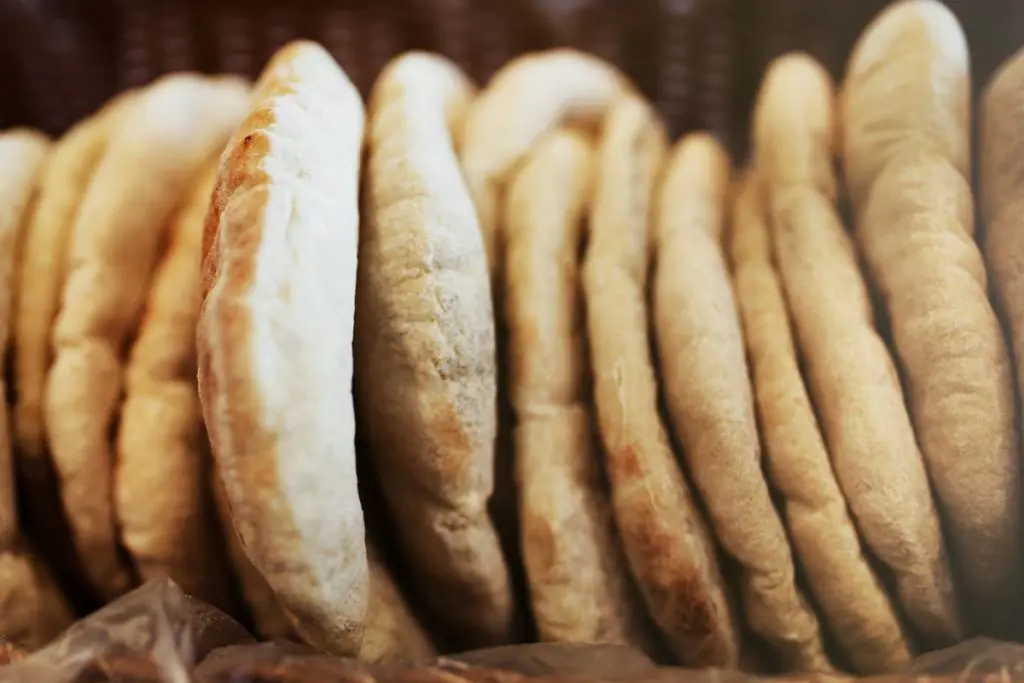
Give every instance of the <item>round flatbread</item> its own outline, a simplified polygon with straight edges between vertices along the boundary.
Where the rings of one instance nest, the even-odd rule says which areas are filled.
[[[363,515],[357,489],[352,385],[352,353],[359,215],[358,194],[364,111],[357,91],[327,51],[314,43],[299,40],[282,48],[271,60],[256,85],[251,108],[222,155],[204,236],[203,301],[197,331],[199,392],[218,474],[223,482],[233,524],[246,554],[273,590],[300,637],[328,652],[355,655],[359,651],[369,591]]]
[[[361,230],[356,340],[359,422],[380,480],[381,494],[393,517],[398,540],[429,607],[460,644],[469,647],[508,642],[514,638],[515,614],[508,568],[486,505],[493,491],[496,393],[495,330],[483,245],[472,201],[461,173],[452,140],[474,90],[457,66],[438,56],[410,52],[391,62],[378,79],[371,96],[364,220]]]

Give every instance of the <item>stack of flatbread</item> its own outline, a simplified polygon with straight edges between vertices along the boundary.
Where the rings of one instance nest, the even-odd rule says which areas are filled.
[[[12,297],[0,307],[10,358],[11,419],[0,426],[0,634],[35,646],[52,638],[80,611],[113,599],[138,583],[169,576],[186,591],[243,618],[264,638],[296,638],[322,650],[375,661],[427,661],[439,652],[530,640],[631,645],[664,662],[765,672],[895,672],[919,653],[979,634],[1018,637],[1022,568],[1017,401],[1021,346],[1015,136],[1024,115],[1016,87],[1024,57],[1007,63],[988,92],[982,124],[982,209],[989,223],[985,251],[974,241],[968,52],[957,19],[937,0],[901,0],[876,17],[856,44],[840,88],[811,56],[787,54],[770,64],[757,95],[750,158],[737,167],[714,136],[695,131],[672,144],[655,109],[619,69],[589,54],[561,49],[523,55],[479,87],[446,57],[414,51],[397,56],[380,72],[366,101],[328,52],[313,42],[294,41],[275,55],[254,85],[228,77],[174,74],[121,96],[53,142],[25,129],[0,134],[0,272]]]

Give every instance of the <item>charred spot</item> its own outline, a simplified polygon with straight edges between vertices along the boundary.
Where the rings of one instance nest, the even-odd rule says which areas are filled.
[[[249,133],[243,138],[241,143],[243,148],[248,151],[254,143],[256,137],[255,133]]]

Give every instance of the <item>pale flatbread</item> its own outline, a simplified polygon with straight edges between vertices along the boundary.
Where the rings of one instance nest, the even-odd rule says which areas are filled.
[[[250,111],[222,155],[204,238],[203,301],[197,332],[199,388],[205,422],[235,529],[248,557],[270,585],[299,635],[315,646],[333,653],[358,654],[369,592],[363,516],[356,482],[352,380],[352,350],[359,215],[358,190],[364,111],[357,91],[327,51],[312,42],[298,41],[283,47],[271,60],[256,85]]]

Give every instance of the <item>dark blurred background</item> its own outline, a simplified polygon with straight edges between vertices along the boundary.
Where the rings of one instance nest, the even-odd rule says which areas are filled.
[[[278,46],[295,37],[313,38],[327,46],[365,93],[379,68],[397,51],[414,48],[438,51],[457,61],[481,84],[508,58],[522,52],[560,44],[589,50],[620,65],[659,107],[675,136],[692,128],[708,128],[720,134],[738,154],[743,150],[750,106],[762,71],[771,58],[791,49],[807,50],[823,60],[838,78],[855,37],[873,15],[888,3],[884,0],[375,0],[0,0],[0,128],[29,123],[55,135],[98,106],[117,90],[145,83],[167,71],[187,69],[255,75]],[[962,21],[972,48],[975,92],[981,89],[996,66],[1024,44],[1024,3],[1020,0],[946,0]]]

